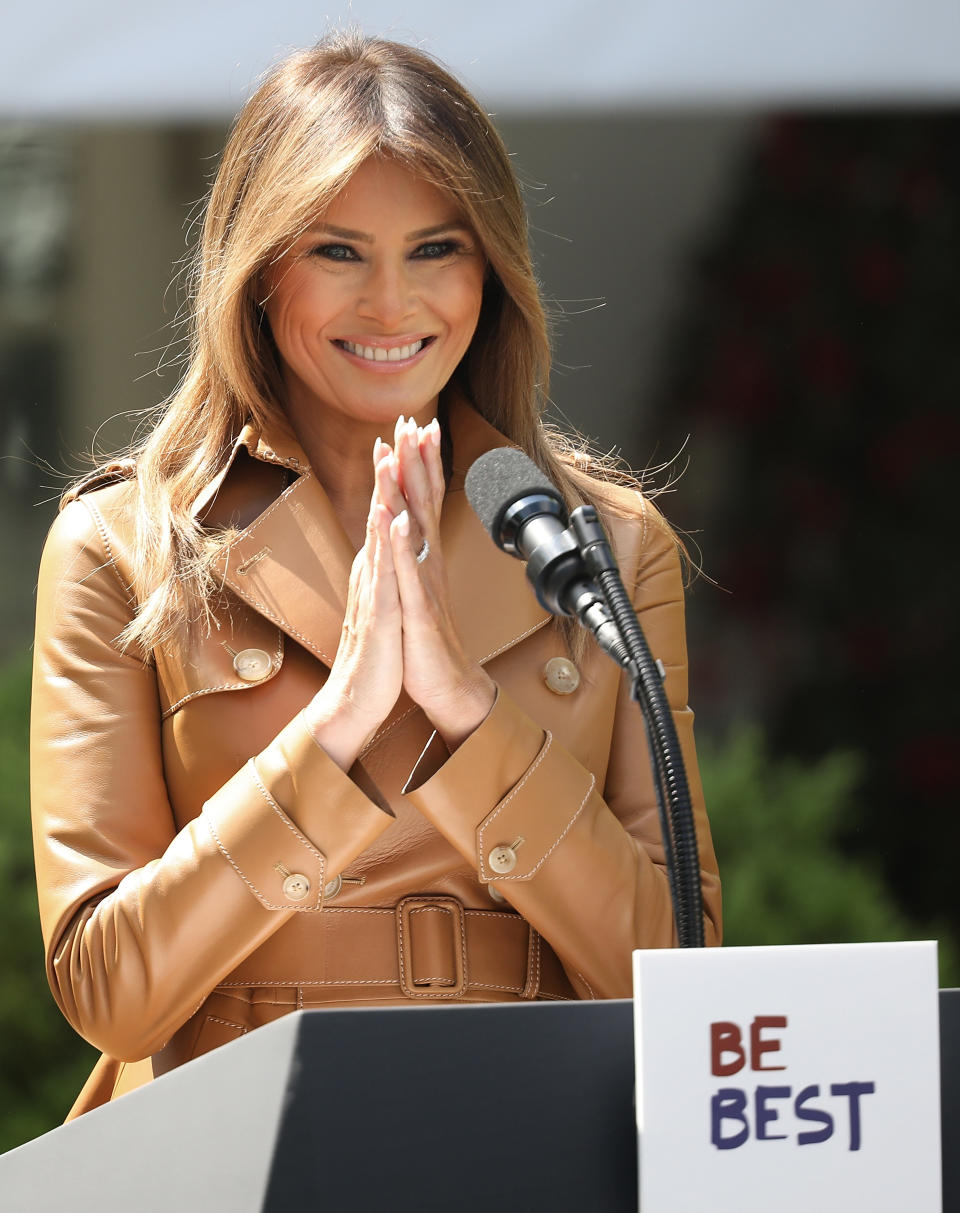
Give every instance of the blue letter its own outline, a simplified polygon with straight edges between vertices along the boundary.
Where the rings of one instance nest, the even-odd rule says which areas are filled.
[[[807,1109],[804,1105],[809,1098],[819,1097],[820,1090],[818,1085],[812,1085],[805,1088],[799,1093],[795,1102],[795,1113],[798,1119],[811,1121],[823,1125],[821,1129],[814,1131],[802,1132],[798,1133],[798,1145],[821,1143],[829,1139],[834,1131],[833,1120],[828,1112],[818,1109]]]
[[[755,1096],[756,1114],[756,1134],[757,1140],[770,1140],[785,1139],[786,1135],[769,1134],[765,1132],[765,1126],[770,1122],[778,1119],[778,1111],[774,1108],[767,1108],[766,1103],[767,1099],[789,1098],[791,1091],[791,1087],[781,1086],[760,1086],[756,1088]]]
[[[875,1093],[875,1084],[871,1082],[850,1082],[831,1085],[831,1096],[848,1095],[850,1102],[850,1140],[849,1151],[856,1151],[860,1150],[860,1118],[859,1095]]]
[[[713,1145],[721,1150],[737,1148],[748,1140],[750,1131],[748,1122],[744,1114],[746,1106],[746,1093],[740,1089],[730,1088],[720,1088],[711,1100],[711,1140]],[[723,1137],[720,1132],[722,1121],[728,1118],[739,1118],[742,1128],[729,1137]]]

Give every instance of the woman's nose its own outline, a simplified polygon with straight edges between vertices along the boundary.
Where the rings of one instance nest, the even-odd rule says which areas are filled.
[[[358,313],[379,323],[387,328],[394,328],[416,312],[416,297],[410,277],[403,265],[384,262],[374,267],[366,282],[364,290],[358,303]]]

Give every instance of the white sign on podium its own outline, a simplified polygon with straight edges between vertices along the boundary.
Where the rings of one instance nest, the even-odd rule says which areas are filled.
[[[935,942],[635,951],[634,992],[641,1213],[685,1213],[711,1209],[742,1213],[800,1213],[868,1210],[872,1213],[940,1213],[939,1024]]]

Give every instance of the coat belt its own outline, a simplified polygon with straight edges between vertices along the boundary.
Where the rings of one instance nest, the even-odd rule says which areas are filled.
[[[393,987],[410,999],[468,999],[471,990],[487,999],[499,993],[524,999],[577,997],[556,955],[535,930],[516,913],[465,909],[457,899],[445,896],[410,896],[393,908],[361,907],[325,907],[320,915],[322,931],[308,950],[291,937],[288,948],[275,936],[269,945],[249,957],[217,988],[268,986]],[[294,921],[302,931],[311,916],[299,916]]]

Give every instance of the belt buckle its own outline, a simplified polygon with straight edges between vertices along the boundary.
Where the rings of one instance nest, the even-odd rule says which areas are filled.
[[[410,896],[401,900],[396,907],[399,968],[401,989],[408,998],[457,998],[463,996],[466,986],[466,947],[464,914],[463,907],[456,898],[444,896]],[[449,978],[433,976],[416,980],[413,960],[415,949],[415,924],[412,917],[418,913],[435,913],[439,911],[446,913],[450,926],[451,951],[453,958],[453,973]]]

